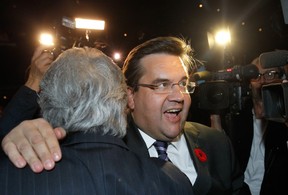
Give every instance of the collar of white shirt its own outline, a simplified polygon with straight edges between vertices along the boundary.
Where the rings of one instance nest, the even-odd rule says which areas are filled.
[[[192,184],[195,182],[197,175],[195,168],[190,155],[186,155],[190,153],[189,152],[186,140],[184,135],[183,133],[180,135],[170,143],[169,144],[167,150],[168,156],[172,163],[176,165],[179,169],[187,175],[189,179]],[[156,140],[144,132],[142,130],[138,129],[142,137],[143,138],[149,153],[150,157],[158,157],[158,154],[153,144]]]
[[[157,151],[156,150],[153,146],[153,143],[157,140],[153,138],[144,132],[142,130],[138,129],[145,143],[147,148],[149,151],[150,157],[158,157]],[[168,148],[169,147],[173,147],[177,150],[178,146],[179,148],[180,142],[179,143],[181,136],[178,136],[177,138],[172,141],[174,142],[169,142]]]

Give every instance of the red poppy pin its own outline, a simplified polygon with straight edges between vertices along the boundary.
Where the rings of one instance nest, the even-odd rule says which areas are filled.
[[[206,162],[207,160],[207,156],[201,149],[197,148],[195,149],[194,150],[194,151],[196,155],[201,162]]]

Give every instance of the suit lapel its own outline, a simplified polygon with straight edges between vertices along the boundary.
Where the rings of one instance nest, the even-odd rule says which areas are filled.
[[[200,132],[190,123],[186,123],[184,129],[184,133],[188,147],[190,154],[191,157],[194,163],[195,168],[198,174],[195,182],[193,186],[193,191],[197,194],[207,194],[207,193],[211,187],[210,172],[209,174],[208,168],[209,156],[207,155],[208,156],[208,160],[205,162],[201,162],[195,154],[194,149],[198,148],[202,150],[207,154],[207,151],[205,144],[201,139],[200,136]]]
[[[126,144],[130,150],[137,154],[141,156],[148,157],[150,157],[149,153],[144,140],[143,139],[136,125],[133,120],[132,116],[129,115],[128,118],[128,122],[127,133],[125,137],[123,139]]]

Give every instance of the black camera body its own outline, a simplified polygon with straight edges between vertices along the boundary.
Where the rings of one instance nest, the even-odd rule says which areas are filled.
[[[231,113],[236,114],[241,110],[246,99],[246,98],[250,97],[250,92],[249,85],[245,82],[230,82],[223,80],[219,80],[215,81],[207,81],[199,85],[199,103],[198,108],[206,110],[212,113],[226,111]]]
[[[62,16],[61,21],[57,19],[54,23],[52,27],[53,28],[49,27],[49,28],[54,30],[49,30],[54,39],[54,43],[55,47],[50,51],[47,51],[53,53],[55,58],[64,51],[70,48],[75,47],[95,47],[101,50],[103,50],[108,45],[100,40],[103,39],[101,31],[92,30],[80,28],[77,28],[76,25],[75,19],[74,19],[67,17],[63,17]]]
[[[262,95],[264,110],[264,117],[268,120],[279,122],[288,122],[288,83],[284,83],[274,83],[263,85],[261,91],[262,91]],[[269,68],[278,67],[280,71],[284,72],[284,77],[282,77],[287,79],[288,73],[284,71],[284,66],[288,65],[288,50],[277,50],[275,51],[262,53],[259,57],[260,63],[262,67],[266,69]]]
[[[198,87],[199,93],[199,100],[198,107],[205,110],[210,111],[210,113],[228,112],[233,114],[237,114],[243,107],[243,105],[248,98],[250,97],[251,93],[249,86],[250,79],[257,77],[259,73],[258,69],[255,65],[251,65],[241,66],[235,66],[232,68],[225,70],[221,70],[217,72],[208,72],[208,71],[196,73],[194,75],[195,80],[204,80],[204,82],[200,83]]]
[[[264,117],[268,120],[270,120],[278,122],[287,122],[288,118],[288,83],[271,83],[273,84],[264,85],[262,88],[262,93],[264,108],[265,112],[264,113]]]

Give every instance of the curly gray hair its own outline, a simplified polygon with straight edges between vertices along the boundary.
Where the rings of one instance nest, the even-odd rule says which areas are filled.
[[[102,52],[93,48],[72,48],[63,52],[53,63],[45,75],[40,85],[41,91],[39,98],[39,103],[43,117],[54,127],[62,127],[68,132],[76,131],[95,132],[103,134],[108,134],[119,137],[123,137],[126,133],[126,128],[127,124],[126,117],[127,99],[126,86],[124,76],[119,67],[107,56]]]

